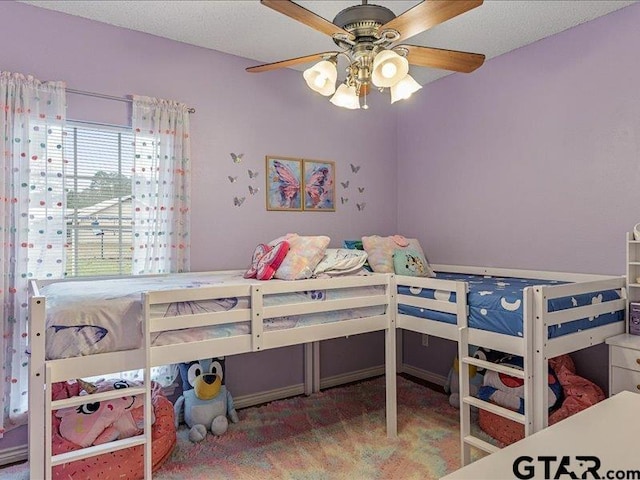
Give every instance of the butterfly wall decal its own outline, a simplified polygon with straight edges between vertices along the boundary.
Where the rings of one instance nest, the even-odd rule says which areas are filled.
[[[240,163],[242,160],[244,154],[243,153],[237,154],[233,153],[230,153],[230,155],[234,163]]]
[[[251,195],[253,195],[257,194],[260,190],[258,187],[254,187],[250,185],[249,184],[248,189]]]
[[[234,206],[241,207],[243,203],[244,202],[246,197],[234,197]]]
[[[356,166],[352,164],[350,164],[351,169],[354,174],[357,174],[361,167],[362,166]]]
[[[360,203],[358,203],[356,204],[357,208],[359,211],[363,211],[365,207],[366,203],[364,202]]]
[[[364,187],[358,187],[358,189],[359,193],[363,193],[365,189]]]
[[[349,199],[344,197],[341,197],[341,203],[343,204],[347,203]]]
[[[231,183],[235,183],[236,182],[238,177],[236,176],[228,176],[228,178]]]
[[[259,172],[257,171],[253,171],[250,169],[248,169],[248,174],[250,179],[252,179],[256,178],[259,174]]]
[[[349,187],[349,183],[351,182],[347,181],[345,182],[340,182],[343,188],[346,189]]]

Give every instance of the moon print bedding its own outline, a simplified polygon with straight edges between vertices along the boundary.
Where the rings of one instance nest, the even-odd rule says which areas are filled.
[[[170,275],[51,283],[40,288],[40,292],[46,297],[47,311],[46,359],[58,359],[139,348],[142,343],[142,324],[143,314],[141,296],[142,292],[194,288],[216,285],[231,285],[252,284],[256,281],[244,279],[241,272],[214,272],[210,273],[187,273]],[[250,334],[250,321],[153,333],[151,340],[153,345],[165,345],[246,334]],[[292,315],[263,321],[265,331],[372,316],[385,313],[383,305],[305,315]],[[227,311],[239,308],[249,308],[250,297],[235,297],[215,300],[173,303],[153,306],[151,318],[188,314]],[[264,296],[264,306],[268,306],[339,299],[351,296],[379,295],[383,287],[353,287],[343,289],[319,290],[269,295]]]
[[[472,328],[521,337],[523,337],[523,291],[526,286],[557,285],[567,282],[544,280],[437,272],[437,279],[467,282],[469,289],[468,297],[469,315],[468,324]],[[618,311],[548,327],[549,338],[553,338],[598,326],[619,321],[624,318],[624,311]],[[548,306],[550,312],[622,298],[616,289],[594,293],[578,295],[551,300]],[[400,313],[452,324],[456,323],[456,315],[400,304],[397,309]],[[404,295],[410,295],[454,303],[456,302],[456,292],[450,292],[412,287],[400,286],[398,292]]]

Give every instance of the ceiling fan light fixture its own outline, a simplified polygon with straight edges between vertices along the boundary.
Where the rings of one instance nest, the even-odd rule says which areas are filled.
[[[303,72],[303,76],[309,88],[318,93],[324,96],[332,95],[335,91],[335,85],[337,78],[337,69],[334,62],[327,60],[323,60]]]
[[[359,109],[360,107],[359,97],[358,97],[355,86],[349,86],[343,82],[338,88],[333,96],[330,100],[331,103],[337,106],[349,109]]]
[[[392,104],[399,100],[407,99],[415,92],[422,88],[408,73],[405,77],[394,85],[390,87],[391,99]]]
[[[371,80],[375,86],[384,88],[391,87],[396,84],[408,74],[409,66],[407,59],[399,55],[395,52],[391,50],[383,50],[375,56],[373,63]]]

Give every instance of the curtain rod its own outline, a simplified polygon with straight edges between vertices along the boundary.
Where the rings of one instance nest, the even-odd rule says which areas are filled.
[[[68,93],[82,95],[99,98],[117,101],[129,103],[133,103],[133,100],[128,98],[109,95],[98,93],[79,90],[67,88],[66,91]],[[188,113],[193,114],[196,110],[192,107],[187,109]]]

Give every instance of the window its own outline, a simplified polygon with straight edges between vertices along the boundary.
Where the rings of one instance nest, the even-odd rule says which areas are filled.
[[[65,276],[110,275],[130,274],[132,258],[132,181],[131,174],[134,160],[133,135],[131,129],[87,126],[76,122],[67,122],[64,144],[65,171],[64,176],[64,190],[66,198],[65,218],[67,238]]]

